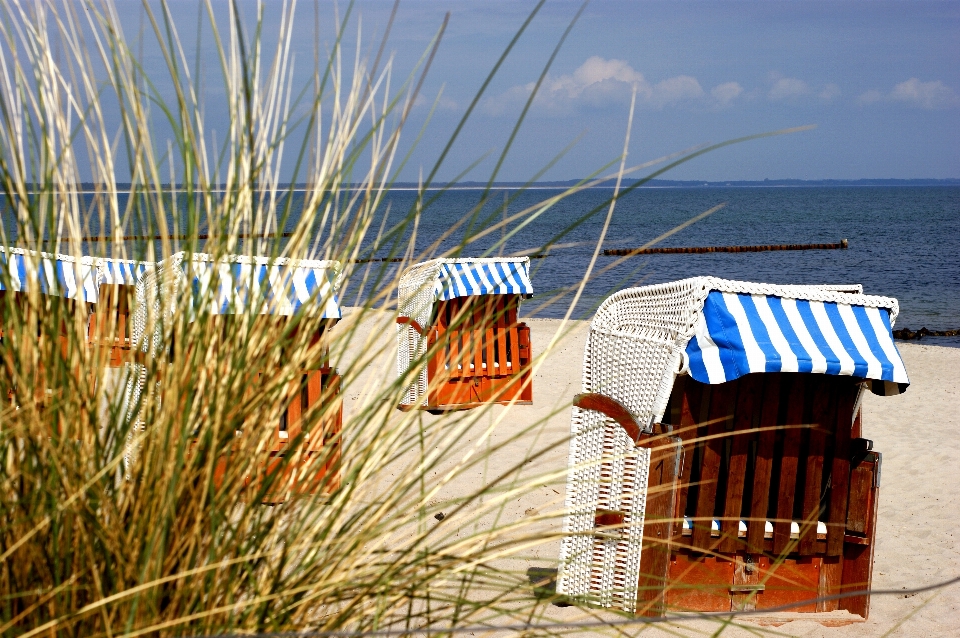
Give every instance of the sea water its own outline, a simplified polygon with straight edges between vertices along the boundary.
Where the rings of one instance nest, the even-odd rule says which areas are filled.
[[[601,248],[635,248],[643,245],[722,203],[721,209],[655,244],[661,247],[686,247],[849,242],[849,249],[734,253],[646,255],[618,260],[600,254],[571,316],[588,319],[602,300],[619,289],[706,275],[739,280],[785,284],[863,284],[865,293],[898,298],[900,310],[895,326],[936,330],[960,329],[960,186],[730,187],[639,188],[622,195],[615,204]],[[560,195],[561,189],[535,188],[526,190],[494,189],[474,216],[484,192],[479,189],[427,190],[413,241],[413,224],[402,224],[416,208],[417,192],[405,188],[387,192],[365,240],[361,257],[401,255],[412,240],[417,257],[426,257],[448,251],[457,256],[506,255],[536,252],[548,255],[531,261],[535,297],[522,305],[524,316],[559,317],[565,314],[597,248],[609,210],[612,188],[595,188],[572,194],[546,207],[537,205]],[[362,272],[351,278],[340,302],[355,305],[375,292],[369,282],[361,287]],[[385,231],[399,224],[398,242],[370,250],[386,213]],[[109,247],[93,242],[81,245],[83,254],[110,254]],[[288,230],[302,209],[303,193],[294,193]],[[3,219],[8,241],[16,241],[15,223],[6,210]],[[930,343],[960,346],[960,338],[932,337]],[[503,228],[490,231],[491,225],[503,219],[504,202],[509,223]],[[141,241],[128,245],[128,255],[145,252]],[[86,233],[97,235],[96,219],[86,220]],[[360,269],[394,268],[383,264],[356,264]],[[180,202],[180,217],[186,214],[185,202]],[[137,229],[125,229],[124,234],[137,234]]]
[[[849,249],[734,253],[652,255],[634,256],[611,268],[617,258],[599,256],[573,316],[587,318],[602,299],[619,289],[706,275],[748,281],[787,284],[863,284],[865,294],[897,297],[901,308],[896,326],[937,330],[960,328],[960,187],[747,187],[639,188],[617,200],[602,248],[632,248],[641,246],[719,204],[724,208],[655,244],[660,247],[835,243],[847,238]],[[563,316],[594,253],[607,216],[612,189],[592,189],[566,197],[518,229],[523,219],[509,224],[504,248],[493,253],[511,254],[537,249],[552,241],[557,246],[531,263],[535,297],[525,304],[524,314],[545,317]],[[479,256],[505,236],[500,229],[471,241],[484,227],[479,218],[485,218],[488,224],[501,219],[505,195],[514,198],[507,206],[507,216],[514,215],[562,191],[538,188],[521,193],[506,191],[494,193],[471,229],[467,221],[442,244],[447,249],[463,244],[462,255]],[[422,214],[417,230],[416,247],[422,251],[478,205],[481,191],[457,190],[438,194]],[[414,205],[416,193],[395,190],[387,195],[392,217],[407,213]],[[931,343],[946,343],[951,338],[932,338]]]

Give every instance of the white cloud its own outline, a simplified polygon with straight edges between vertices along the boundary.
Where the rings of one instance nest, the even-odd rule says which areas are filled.
[[[705,94],[699,82],[691,76],[681,75],[652,84],[626,61],[592,56],[571,73],[558,76],[548,76],[539,90],[535,103],[537,107],[553,113],[567,113],[582,105],[597,107],[629,101],[633,89],[637,91],[638,103],[658,108],[686,101],[701,99]],[[485,102],[484,109],[489,114],[498,115],[524,102],[534,88],[534,82],[513,87],[498,96],[492,97]]]
[[[738,82],[728,82],[717,85],[711,90],[711,96],[721,105],[725,106],[743,93],[743,88]]]
[[[946,107],[957,103],[958,99],[954,91],[940,81],[921,82],[918,78],[912,78],[904,82],[897,84],[891,92],[889,98],[892,100],[904,102],[926,109],[934,109]]]
[[[563,75],[547,83],[545,87],[545,93],[554,95],[562,93],[571,98],[579,97],[584,91],[601,88],[605,83],[614,82],[629,85],[647,85],[644,76],[635,70],[625,61],[616,59],[606,60],[598,56],[593,56],[587,60],[570,75]]]
[[[939,80],[935,81],[923,82],[916,78],[912,78],[894,86],[892,90],[886,94],[874,89],[861,94],[858,100],[860,104],[865,105],[883,101],[900,102],[924,109],[940,109],[960,105],[960,98],[955,91]]]
[[[661,81],[652,87],[645,97],[650,102],[660,106],[676,103],[685,100],[703,98],[704,92],[698,81],[691,76],[681,75]]]
[[[454,111],[459,110],[459,104],[455,101],[445,97],[441,94],[438,100],[435,98],[429,99],[420,94],[415,98],[413,105],[414,108],[433,108],[435,99],[437,101],[436,108],[439,110],[449,110]]]
[[[781,100],[791,98],[796,98],[809,92],[809,87],[805,81],[795,78],[791,78],[781,77],[775,81],[773,86],[768,93],[768,97],[772,100]]]
[[[841,95],[841,89],[836,83],[828,83],[819,94],[820,99],[828,102],[833,100]]]

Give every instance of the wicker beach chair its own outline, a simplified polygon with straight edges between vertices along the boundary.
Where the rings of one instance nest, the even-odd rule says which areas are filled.
[[[0,247],[0,267],[5,271],[0,280],[0,294],[12,294],[22,299],[33,290],[50,300],[58,297],[70,303],[86,303],[90,314],[87,328],[90,345],[110,347],[110,366],[119,367],[125,359],[122,351],[130,351],[129,300],[133,296],[137,280],[151,264],[129,260],[83,257],[78,259],[72,256]],[[113,324],[116,334],[112,335],[109,343],[105,342],[110,315],[113,315]]]
[[[88,339],[91,346],[101,348],[107,351],[108,367],[119,368],[130,362],[133,355],[131,313],[136,292],[136,285],[148,269],[155,267],[152,262],[106,258],[98,258],[94,260],[97,270],[97,295],[95,303],[91,308]]]
[[[576,398],[571,425],[570,466],[557,592],[582,601],[644,615],[660,615],[666,610],[726,611],[796,605],[793,611],[828,612],[843,609],[865,620],[869,611],[869,596],[862,595],[831,601],[803,602],[846,591],[870,588],[881,456],[862,435],[860,401],[865,388],[886,396],[904,391],[909,380],[890,333],[899,308],[895,299],[863,295],[860,287],[767,285],[703,277],[618,292],[602,303],[591,325],[584,361],[583,393]]]
[[[438,259],[414,265],[403,274],[400,281],[397,326],[398,350],[398,372],[402,377],[419,368],[400,407],[404,409],[418,408],[436,411],[471,408],[487,403],[533,403],[529,365],[531,354],[529,327],[517,320],[521,299],[532,295],[528,258],[486,259]],[[424,365],[420,364],[425,356],[429,357]]]
[[[336,489],[340,480],[340,434],[342,423],[342,406],[339,395],[340,377],[329,364],[324,335],[342,316],[337,298],[341,265],[335,261],[271,259],[257,257],[229,256],[218,261],[207,255],[177,253],[144,273],[137,284],[137,300],[133,322],[133,340],[144,351],[160,357],[166,356],[173,338],[169,320],[176,304],[186,304],[192,318],[203,311],[215,321],[230,321],[233,314],[247,311],[251,304],[266,322],[282,323],[295,313],[317,313],[325,320],[316,332],[299,336],[320,353],[316,360],[289,389],[289,402],[278,422],[270,425],[273,431],[263,457],[258,463],[257,475],[248,477],[248,482],[255,485],[268,476],[273,476],[272,487],[264,498],[264,503],[280,503],[289,494],[310,494]],[[321,403],[329,406],[318,431],[302,432],[302,414]],[[268,378],[269,371],[251,372],[250,391]],[[222,476],[230,459],[221,458],[217,470],[217,477]],[[292,441],[303,440],[299,449],[291,449]],[[275,477],[279,467],[284,467],[284,478]],[[209,301],[207,308],[198,306],[200,300]],[[218,286],[215,294],[209,294],[211,286]],[[253,423],[243,429],[263,426]]]
[[[13,339],[18,332],[20,338],[29,338],[22,329],[30,324],[30,313],[56,312],[60,317],[59,340],[65,353],[67,321],[75,304],[85,304],[89,308],[97,301],[98,270],[94,260],[88,257],[75,258],[71,256],[0,246],[0,295],[13,297],[11,304],[3,303],[3,309],[12,311],[15,316],[0,317],[0,339]],[[3,374],[3,394],[16,405],[20,405],[31,396],[41,410],[52,388],[47,388],[42,366],[33,371],[35,377],[18,390],[9,374]],[[37,295],[32,304],[28,300],[30,295]],[[20,326],[21,330],[15,330],[14,325]],[[21,379],[23,371],[17,371]]]

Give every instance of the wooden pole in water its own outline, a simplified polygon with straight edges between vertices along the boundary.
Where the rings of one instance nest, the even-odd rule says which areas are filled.
[[[800,244],[730,246],[696,247],[677,247],[622,249],[604,249],[603,256],[628,256],[652,254],[686,254],[719,253],[760,252],[775,251],[814,250],[848,249],[848,239],[843,239],[838,243]]]

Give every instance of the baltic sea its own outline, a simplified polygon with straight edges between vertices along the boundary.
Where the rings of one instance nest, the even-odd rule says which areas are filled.
[[[720,203],[726,207],[660,242],[658,246],[708,246],[850,242],[847,250],[656,255],[637,256],[607,270],[614,257],[598,257],[596,276],[587,286],[573,316],[586,319],[605,296],[621,288],[709,275],[731,279],[787,284],[863,284],[865,293],[898,298],[901,310],[895,326],[937,330],[960,329],[960,186],[838,187],[746,187],[640,188],[628,194],[617,203],[603,248],[636,248]],[[552,239],[558,244],[545,258],[532,260],[532,277],[536,295],[523,308],[527,316],[557,317],[567,311],[569,295],[555,297],[577,285],[590,259],[603,226],[612,189],[595,189],[578,193],[556,204],[507,239],[504,255],[536,249]],[[452,190],[440,195],[424,210],[418,227],[417,248],[423,250],[475,206],[481,193],[474,190]],[[508,206],[508,214],[516,213],[561,191],[537,188],[520,194]],[[386,197],[394,218],[409,211],[415,200],[415,192],[394,190]],[[498,230],[463,247],[462,255],[475,257],[503,236]],[[465,239],[467,223],[443,243],[449,249]],[[503,206],[504,193],[497,193],[481,215],[497,215],[492,205]],[[928,343],[960,345],[960,339],[933,337]],[[578,219],[599,207],[600,211],[578,224]]]
[[[661,241],[656,246],[673,247],[827,243],[848,239],[849,249],[735,253],[648,255],[629,258],[614,266],[616,258],[601,256],[572,317],[586,320],[605,297],[619,289],[706,275],[739,280],[787,284],[863,284],[865,293],[898,298],[900,309],[895,328],[951,330],[960,328],[960,186],[665,187],[638,188],[618,200],[602,248],[631,248],[640,246],[717,205],[726,204],[721,210]],[[550,243],[546,257],[531,261],[535,297],[523,304],[523,316],[563,317],[600,238],[612,188],[591,189],[569,196],[536,216],[476,237],[501,218],[504,199],[509,198],[508,215],[513,215],[562,192],[558,189],[534,188],[526,191],[496,190],[474,220],[465,219],[482,197],[479,188],[426,192],[427,203],[417,224],[416,253],[420,257],[446,232],[449,236],[428,254],[457,249],[462,256],[537,252]],[[388,192],[379,211],[390,211],[385,230],[402,220],[415,207],[416,191],[399,189]],[[352,306],[371,294],[369,283],[362,291],[358,283],[365,278],[357,272],[342,296],[342,303]],[[3,216],[8,240],[16,241],[15,223],[7,210]],[[109,247],[84,242],[83,254],[109,254]],[[960,346],[960,337],[929,337],[927,343]],[[369,246],[378,233],[382,216],[378,213],[364,243]],[[399,244],[393,246],[401,252],[411,236],[412,224],[408,224]],[[292,217],[298,217],[303,195],[298,193],[293,198]],[[90,219],[86,233],[97,234],[95,220]],[[379,268],[383,264],[358,264],[361,270]],[[373,256],[389,256],[391,251],[381,248]],[[504,248],[491,248],[506,235]],[[130,246],[128,250],[143,252],[143,246]]]

